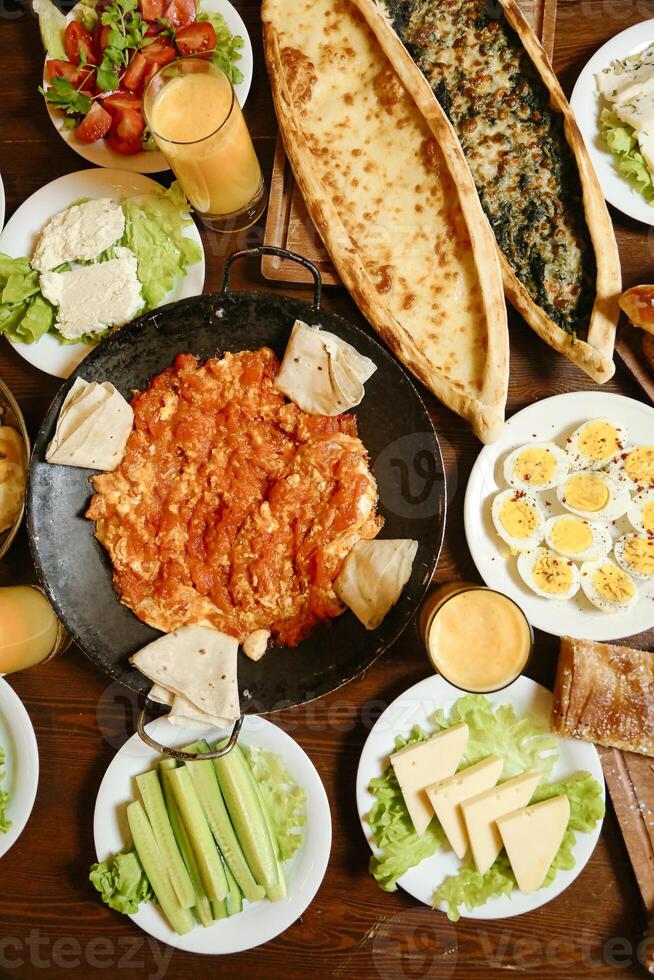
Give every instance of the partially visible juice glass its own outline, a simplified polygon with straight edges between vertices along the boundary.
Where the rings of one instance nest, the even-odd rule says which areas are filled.
[[[72,640],[59,622],[44,593],[36,586],[22,585],[0,588],[0,674],[13,673],[36,665],[52,658],[65,649]]]
[[[213,63],[199,58],[189,57],[176,60],[165,66],[152,78],[145,91],[143,103],[146,121],[159,148],[168,161],[191,204],[205,225],[217,232],[241,231],[257,221],[265,208],[266,194],[261,170],[243,114],[230,81],[224,72]]]

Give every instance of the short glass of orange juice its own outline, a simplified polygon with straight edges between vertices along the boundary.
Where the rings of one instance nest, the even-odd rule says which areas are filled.
[[[228,233],[245,229],[258,220],[266,205],[266,190],[261,170],[244,117],[229,78],[217,65],[201,58],[187,57],[178,59],[163,67],[150,81],[144,94],[143,104],[146,121],[159,148],[166,158],[192,206],[204,224],[214,231]]]
[[[0,587],[0,675],[16,672],[46,662],[65,650],[71,644],[71,638],[58,620],[45,594],[38,586],[27,585]]]

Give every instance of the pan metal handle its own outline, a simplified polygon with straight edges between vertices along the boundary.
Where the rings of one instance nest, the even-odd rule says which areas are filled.
[[[211,760],[227,755],[233,749],[237,742],[244,719],[243,715],[239,717],[234,724],[227,744],[222,748],[206,753],[189,753],[161,744],[148,735],[145,728],[148,706],[151,702],[146,698],[146,702],[137,719],[136,728],[139,737],[152,748],[167,756],[180,761]]]
[[[256,247],[239,250],[232,253],[228,256],[225,262],[222,287],[222,294],[229,294],[229,277],[232,263],[236,260],[243,257],[260,257],[264,255],[272,255],[297,262],[309,271],[313,278],[314,297],[313,308],[316,312],[320,309],[322,290],[321,276],[317,267],[308,259],[296,253],[280,247],[263,245]]]

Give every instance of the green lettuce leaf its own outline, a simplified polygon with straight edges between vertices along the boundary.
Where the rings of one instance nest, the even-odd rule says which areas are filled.
[[[138,266],[138,277],[142,284],[142,291],[146,310],[153,309],[163,301],[174,286],[176,277],[184,275],[188,265],[200,261],[202,252],[198,243],[184,235],[184,229],[192,223],[188,204],[179,184],[175,181],[169,190],[128,199],[122,202],[126,220],[125,234],[122,243],[136,254]]]
[[[245,77],[235,63],[241,59],[245,40],[239,35],[232,35],[224,17],[219,13],[200,11],[196,20],[210,22],[214,28],[216,35],[216,45],[212,57],[215,64],[223,70],[233,84],[239,84]]]
[[[117,854],[108,861],[91,865],[89,879],[100,894],[104,903],[113,909],[125,914],[133,914],[137,912],[141,903],[151,901],[155,896],[134,849]]]
[[[8,276],[2,292],[1,298],[2,304],[10,304],[21,303],[38,293],[40,289],[39,282],[39,272],[30,268],[26,273],[17,268]]]
[[[0,789],[0,833],[6,833],[12,825],[12,821],[6,818],[6,808],[9,802],[9,792]],[[0,766],[4,765],[5,759],[4,751],[0,746]],[[4,777],[4,773],[0,771],[0,783]]]
[[[38,294],[31,299],[22,318],[13,331],[16,335],[16,339],[25,343],[35,343],[54,326],[55,318],[55,308],[42,295]]]
[[[281,860],[285,861],[292,857],[302,844],[303,836],[302,829],[306,821],[305,808],[306,792],[294,782],[281,757],[270,752],[259,746],[251,746],[246,751],[252,772],[259,785],[266,804],[267,812],[271,820],[279,846]]]
[[[51,0],[33,0],[32,7],[34,13],[38,16],[39,26],[42,42],[47,54],[53,59],[68,60],[64,45],[64,35],[66,27],[66,17]]]
[[[386,891],[396,891],[397,881],[407,870],[433,854],[445,844],[445,836],[435,816],[426,832],[420,836],[416,834],[405,804],[403,796],[390,763],[382,776],[370,781],[369,790],[376,798],[367,818],[373,833],[374,842],[380,850],[380,854],[372,856],[369,867],[371,873],[379,886]],[[395,750],[423,741],[433,734],[415,726],[408,739],[398,736],[395,740]]]
[[[643,196],[650,203],[654,202],[654,180],[643,155],[640,151],[638,141],[632,128],[621,120],[610,110],[605,108],[600,113],[600,129],[602,137],[611,151],[616,157],[617,169]]]
[[[557,739],[550,731],[546,720],[527,716],[518,719],[512,705],[500,705],[494,709],[490,701],[482,695],[469,694],[457,700],[446,720],[441,710],[437,712],[431,720],[440,729],[464,722],[469,726],[469,740],[460,768],[477,763],[492,754],[500,755],[505,760],[501,780],[509,779],[529,769],[536,769],[547,775],[551,772],[557,758]]]
[[[590,832],[603,817],[605,809],[600,784],[587,772],[579,772],[562,781],[539,784],[530,802],[535,803],[563,794],[567,795],[570,803],[570,820],[560,846],[541,887],[545,887],[552,883],[558,870],[571,870],[575,864],[573,851],[576,831]],[[434,907],[445,905],[450,921],[458,921],[463,906],[469,911],[484,904],[488,899],[511,893],[517,884],[506,853],[503,849],[488,872],[481,874],[471,867],[465,867],[458,874],[447,879],[435,890],[432,901]]]

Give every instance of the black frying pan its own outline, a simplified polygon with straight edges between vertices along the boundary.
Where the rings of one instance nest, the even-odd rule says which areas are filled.
[[[380,510],[386,520],[380,537],[418,539],[419,545],[411,577],[398,602],[376,631],[367,631],[350,611],[317,629],[295,649],[273,648],[256,664],[239,652],[238,672],[242,712],[268,712],[307,702],[339,687],[363,671],[398,637],[414,615],[433,574],[442,542],[446,505],[444,472],[439,446],[428,413],[407,374],[383,347],[342,318],[320,309],[321,285],[318,270],[301,256],[266,247],[235,252],[226,262],[222,292],[175,302],[146,314],[101,343],[74,372],[53,400],[38,434],[31,461],[27,503],[27,524],[32,554],[41,583],[63,624],[84,652],[109,675],[138,692],[147,691],[151,683],[128,663],[129,656],[160,634],[137,619],[115,596],[109,556],[94,536],[94,525],[83,516],[92,494],[90,470],[47,464],[44,457],[63,401],[75,378],[112,382],[126,398],[171,364],[178,352],[190,352],[202,359],[267,345],[282,357],[295,318],[335,332],[375,362],[378,370],[366,384],[366,396],[355,411],[361,437],[370,454],[378,484]],[[230,292],[229,269],[236,258],[266,253],[283,254],[310,269],[315,281],[313,306],[294,298],[258,292]]]

